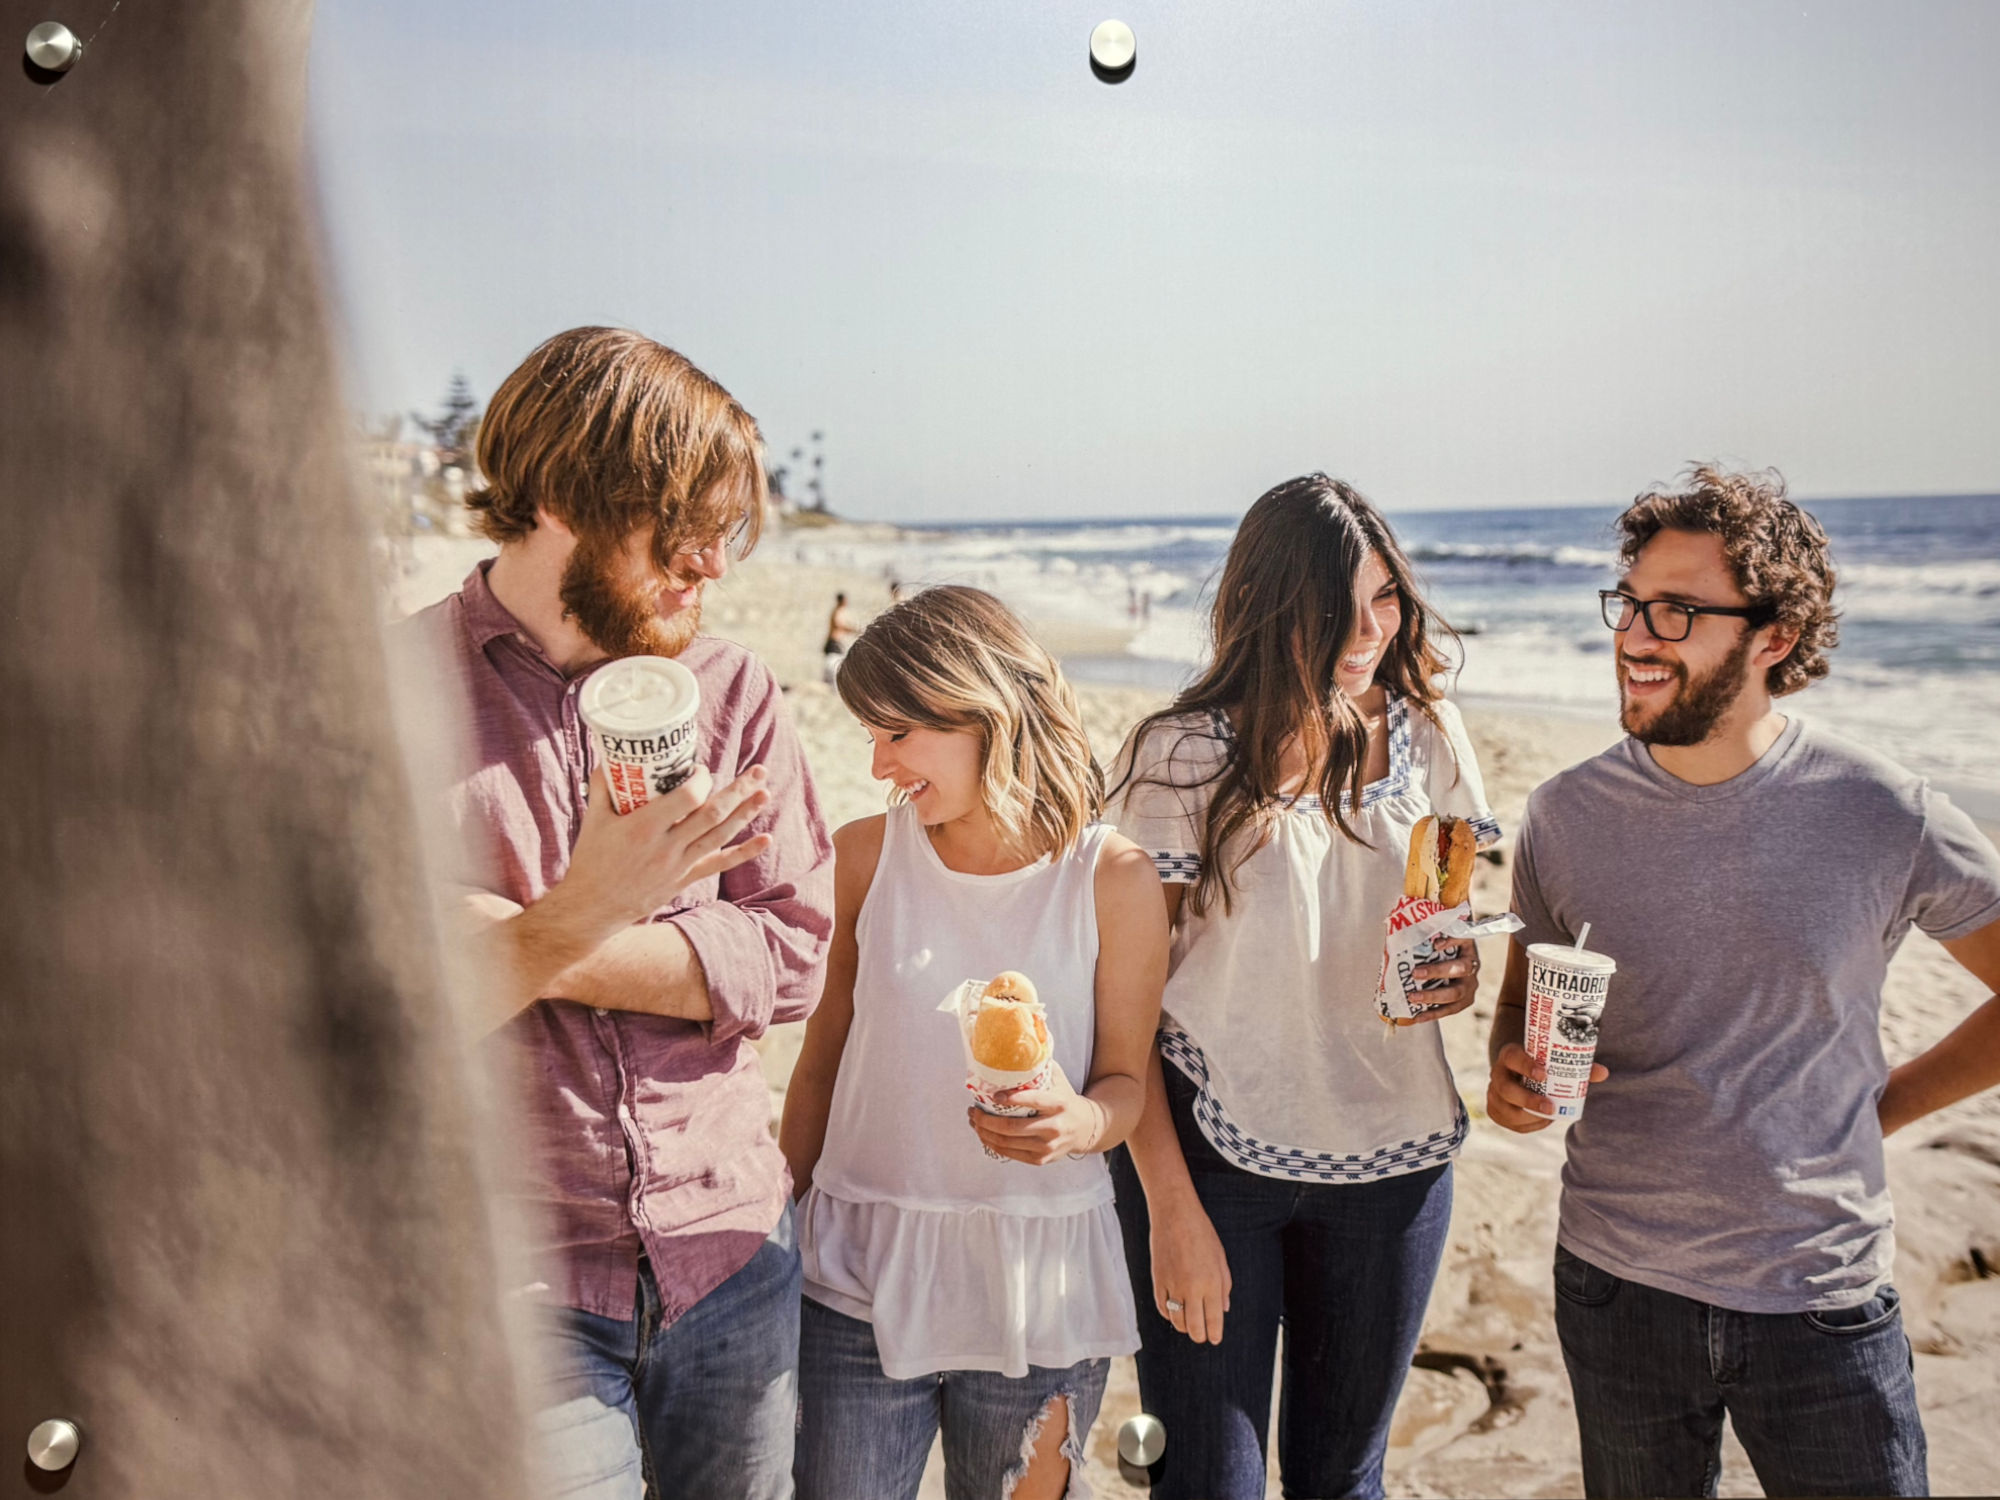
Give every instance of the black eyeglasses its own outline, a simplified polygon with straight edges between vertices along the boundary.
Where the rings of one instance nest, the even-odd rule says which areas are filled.
[[[1757,626],[1767,623],[1774,617],[1769,608],[1692,605],[1666,599],[1640,600],[1620,590],[1599,590],[1602,617],[1606,626],[1617,632],[1626,632],[1638,616],[1643,614],[1649,632],[1662,642],[1677,642],[1687,638],[1697,615],[1714,615],[1747,619]]]

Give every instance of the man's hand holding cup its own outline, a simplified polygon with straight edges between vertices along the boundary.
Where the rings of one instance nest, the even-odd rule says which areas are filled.
[[[675,789],[622,815],[614,811],[602,767],[593,770],[582,828],[558,892],[580,909],[600,913],[608,930],[640,920],[670,901],[686,887],[733,868],[763,853],[772,842],[766,833],[733,845],[728,844],[769,804],[765,768],[756,765],[718,791],[706,767],[698,767]]]
[[[1541,1130],[1555,1122],[1557,1104],[1529,1084],[1546,1081],[1546,1069],[1519,1043],[1506,1043],[1492,1062],[1485,1110],[1490,1120],[1508,1130],[1525,1134]],[[1602,1064],[1591,1064],[1589,1082],[1600,1083],[1610,1075]]]

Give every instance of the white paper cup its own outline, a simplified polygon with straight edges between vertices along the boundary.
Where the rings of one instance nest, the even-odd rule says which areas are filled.
[[[1616,965],[1608,956],[1560,944],[1530,944],[1525,1051],[1546,1068],[1546,1079],[1539,1084],[1528,1080],[1528,1087],[1555,1103],[1555,1119],[1572,1122],[1582,1114],[1595,1052],[1601,1014]]]
[[[700,701],[699,685],[693,673],[676,661],[664,657],[636,656],[615,661],[594,673],[580,693],[578,711],[593,734],[615,811],[622,815],[672,791],[693,773],[697,747],[696,716]]]

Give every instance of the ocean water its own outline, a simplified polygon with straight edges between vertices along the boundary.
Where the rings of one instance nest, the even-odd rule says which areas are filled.
[[[1807,505],[1829,531],[1840,576],[1841,637],[1830,676],[1788,704],[1940,781],[1984,818],[2000,812],[2000,496],[1833,500]],[[1041,522],[935,530],[867,543],[802,540],[790,544],[798,560],[874,570],[911,586],[957,581],[988,587],[1031,616],[1133,630],[1123,652],[1070,658],[1067,669],[1079,679],[1174,688],[1205,655],[1204,620],[1214,579],[1234,533],[1234,517],[1121,521]],[[1613,507],[1388,513],[1435,606],[1464,633],[1464,660],[1453,691],[1463,701],[1613,719],[1616,709],[1610,634],[1598,619],[1596,590],[1616,582]]]

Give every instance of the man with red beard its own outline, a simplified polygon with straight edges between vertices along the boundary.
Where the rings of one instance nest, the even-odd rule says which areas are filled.
[[[800,1278],[786,1167],[769,1129],[769,1095],[752,1042],[774,1022],[803,1020],[818,997],[831,925],[831,849],[806,765],[769,670],[744,648],[698,633],[702,588],[725,573],[730,541],[760,524],[765,484],[756,424],[730,395],[676,352],[623,329],[580,328],[548,340],[500,386],[481,424],[477,459],[487,484],[467,501],[500,555],[476,567],[459,592],[398,627],[401,646],[429,652],[463,691],[465,756],[448,778],[447,804],[479,869],[467,878],[463,912],[494,979],[479,1020],[519,1116],[517,1192],[541,1247],[537,1364],[528,1387],[549,1492],[631,1500],[645,1496],[778,1497],[790,1494]],[[676,657],[699,682],[697,772],[676,791],[621,818],[613,813],[577,703],[583,685],[602,662],[636,653]]]
[[[1926,1494],[1928,1473],[1909,1348],[1888,1274],[1894,1250],[1883,1136],[2000,1081],[2000,997],[1990,999],[1931,1049],[1891,1070],[1884,1062],[1878,1011],[1887,964],[1912,925],[1932,935],[1987,986],[2000,985],[2000,853],[1948,799],[1893,763],[1776,705],[1825,673],[1836,638],[1833,568],[1824,531],[1786,497],[1781,479],[1697,467],[1679,488],[1644,493],[1621,517],[1623,580],[1601,600],[1614,639],[1625,741],[1535,790],[1517,836],[1513,904],[1526,924],[1512,947],[1492,1036],[1488,1116],[1519,1133],[1546,1128],[1554,1107],[1526,1084],[1541,1075],[1522,1047],[1528,943],[1571,943],[1588,922],[1591,948],[1616,959],[1587,1107],[1568,1133],[1555,1272],[1557,1326],[1574,1392],[1588,1495],[1715,1495],[1726,1413],[1768,1494]]]

